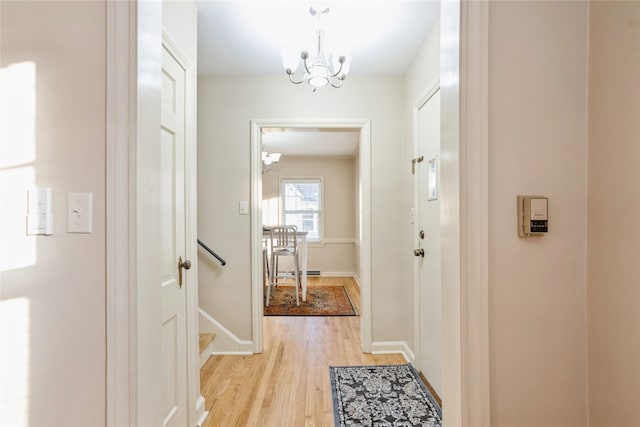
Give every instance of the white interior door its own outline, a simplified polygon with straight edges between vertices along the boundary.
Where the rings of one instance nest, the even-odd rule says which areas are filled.
[[[162,360],[163,396],[163,426],[187,426],[188,410],[186,345],[187,347],[186,316],[185,268],[179,268],[179,259],[185,260],[186,235],[185,206],[185,71],[163,45],[162,70],[161,155],[161,279],[162,309]]]
[[[419,181],[418,188],[418,234],[416,238],[418,242],[418,248],[424,250],[424,256],[417,256],[419,281],[419,354],[418,367],[434,389],[440,396],[442,383],[441,366],[441,247],[439,184],[440,166],[439,162],[440,146],[440,92],[438,89],[418,110],[418,155],[424,158],[416,167],[416,176]]]

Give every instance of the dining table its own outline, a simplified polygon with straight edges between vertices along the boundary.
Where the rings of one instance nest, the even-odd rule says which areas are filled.
[[[306,302],[307,286],[307,239],[308,231],[298,231],[297,229],[295,234],[298,246],[299,256],[300,272],[300,276],[302,291],[302,301]],[[271,227],[267,226],[263,226],[263,238],[266,242],[266,240],[271,237]]]

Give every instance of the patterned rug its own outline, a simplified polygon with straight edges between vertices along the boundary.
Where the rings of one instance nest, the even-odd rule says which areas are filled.
[[[442,423],[442,414],[441,409],[419,378],[415,370],[410,364],[398,365],[343,367],[330,367],[330,371],[334,408],[335,426],[417,426],[440,427]]]
[[[307,288],[307,301],[303,302],[300,294],[300,305],[296,307],[295,290],[294,286],[285,286],[281,285],[272,289],[269,306],[264,308],[264,315],[269,316],[355,316],[356,312],[352,303],[344,286],[315,286]],[[265,291],[265,303],[266,301],[266,289]]]

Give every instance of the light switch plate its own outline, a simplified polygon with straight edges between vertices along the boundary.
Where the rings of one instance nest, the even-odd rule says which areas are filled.
[[[248,213],[248,201],[240,201],[239,204],[239,214],[242,215],[247,215]]]
[[[68,193],[67,230],[68,233],[92,233],[92,193]]]

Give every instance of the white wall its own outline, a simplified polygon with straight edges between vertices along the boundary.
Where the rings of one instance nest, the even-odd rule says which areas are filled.
[[[586,426],[586,284],[585,194],[586,172],[588,2],[491,2],[489,9],[489,234],[491,417],[491,426]],[[549,234],[540,238],[517,238],[516,198],[517,194],[541,194],[549,197]]]
[[[2,100],[0,154],[1,235],[0,239],[2,336],[0,344],[2,379],[0,386],[0,425],[97,426],[105,423],[105,328],[105,103],[106,13],[105,2],[4,2],[0,3]],[[54,236],[26,236],[27,189],[35,185],[53,188]],[[68,234],[66,230],[67,192],[91,192],[93,196],[93,234]]]
[[[171,36],[195,68],[197,65],[197,9],[193,0],[163,0],[162,5],[162,26]]]
[[[594,2],[590,4],[589,73],[588,230],[587,274],[588,286],[588,334],[589,422],[592,427],[616,426],[640,426],[640,261],[640,142],[640,2]]]
[[[403,299],[398,297],[405,276],[402,260],[402,238],[396,229],[404,217],[401,207],[403,202],[402,187],[403,93],[401,78],[349,78],[341,89],[325,88],[314,94],[307,87],[291,85],[285,75],[269,77],[199,77],[198,106],[199,125],[198,134],[198,200],[199,236],[228,261],[225,268],[201,255],[199,281],[200,306],[241,339],[251,339],[250,231],[249,216],[238,216],[238,201],[250,199],[250,119],[371,119],[372,255],[372,332],[374,341],[395,340],[403,324]]]
[[[263,175],[263,200],[267,201],[271,200],[269,206],[276,208],[270,216],[273,220],[264,224],[277,224],[279,216],[279,200],[280,178],[293,177],[323,177],[323,243],[308,243],[308,270],[320,269],[322,274],[331,273],[342,273],[348,275],[355,273],[355,232],[356,206],[354,174],[355,166],[355,159],[348,157],[314,157],[282,156],[278,170],[272,173]],[[266,210],[263,204],[263,217]]]

